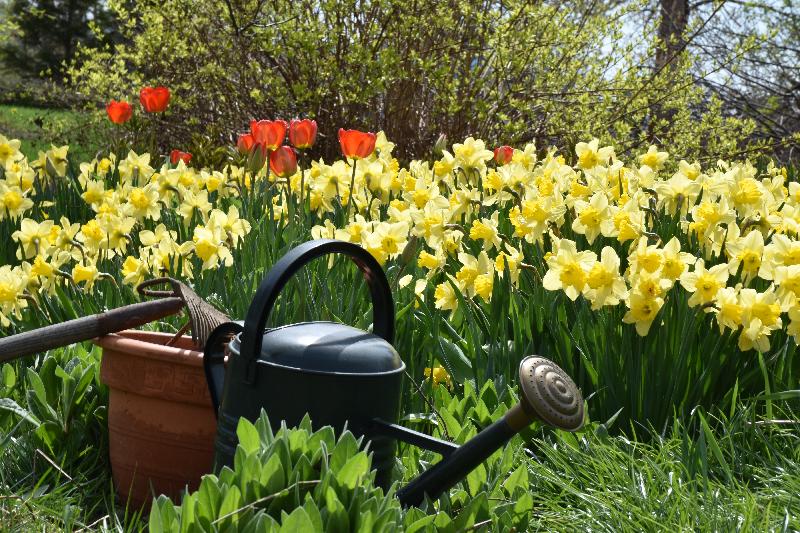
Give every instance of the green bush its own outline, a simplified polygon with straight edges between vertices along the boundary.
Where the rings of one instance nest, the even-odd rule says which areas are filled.
[[[103,109],[107,100],[124,98],[135,103],[141,85],[166,84],[175,96],[165,117],[154,118],[162,135],[161,149],[192,149],[211,140],[231,143],[251,118],[310,116],[318,120],[322,141],[312,155],[330,157],[339,152],[335,133],[340,126],[384,131],[397,144],[399,158],[425,157],[441,132],[454,140],[474,135],[496,144],[501,144],[573,147],[576,141],[594,136],[632,150],[656,143],[687,159],[709,154],[725,158],[743,145],[754,125],[724,115],[719,101],[708,98],[689,73],[690,57],[675,61],[665,72],[655,73],[647,66],[652,53],[622,39],[622,25],[628,6],[611,16],[594,2],[575,0],[567,2],[470,2],[455,0],[436,2],[321,0],[300,4],[288,0],[224,2],[220,0],[141,0],[113,4],[126,42],[113,48],[85,49],[69,73],[73,86],[93,110]]]

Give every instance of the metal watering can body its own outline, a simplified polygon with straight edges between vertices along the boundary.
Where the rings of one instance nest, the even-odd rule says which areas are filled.
[[[392,345],[394,332],[394,309],[388,282],[380,265],[366,250],[354,244],[336,240],[318,240],[305,243],[293,249],[275,264],[259,287],[243,323],[229,323],[218,326],[207,343],[204,361],[212,399],[218,412],[218,427],[215,448],[215,471],[232,464],[237,441],[236,429],[240,416],[253,421],[265,410],[273,427],[278,428],[283,421],[290,427],[297,425],[309,413],[316,428],[329,425],[339,432],[346,426],[357,436],[367,435],[374,419],[392,423],[397,421],[405,366]],[[264,331],[266,321],[281,289],[298,270],[312,260],[331,253],[345,254],[355,262],[366,278],[373,303],[373,334],[333,322],[311,322],[288,325]],[[395,441],[392,437],[369,434],[377,484],[387,488],[390,484],[395,452]],[[227,340],[228,368],[223,367],[223,345]]]
[[[218,326],[205,345],[204,364],[211,394],[218,420],[214,467],[215,471],[232,464],[237,441],[236,429],[240,416],[253,421],[265,410],[273,427],[298,425],[308,412],[315,427],[329,425],[339,432],[346,426],[357,436],[364,436],[372,452],[377,484],[385,489],[390,486],[396,439],[440,453],[444,458],[398,491],[397,495],[403,505],[419,505],[427,497],[434,499],[457,483],[518,432],[535,420],[570,431],[578,430],[583,422],[583,400],[579,390],[564,371],[547,359],[530,356],[523,359],[519,368],[520,401],[501,418],[460,446],[397,425],[405,366],[392,345],[394,330],[394,309],[388,282],[382,268],[367,251],[355,244],[333,240],[318,240],[305,243],[293,249],[276,263],[259,287],[244,322],[230,322]],[[331,253],[348,255],[361,270],[367,281],[373,303],[373,334],[341,324],[324,322],[294,324],[264,331],[267,318],[281,289],[299,269],[313,259]],[[228,356],[227,369],[224,364],[226,351]]]

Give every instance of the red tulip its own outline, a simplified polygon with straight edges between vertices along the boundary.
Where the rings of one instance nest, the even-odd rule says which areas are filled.
[[[355,130],[347,130],[340,128],[338,134],[340,144],[343,155],[350,158],[357,159],[365,158],[371,155],[375,151],[376,134],[369,132],[363,132]]]
[[[237,142],[237,150],[242,154],[249,153],[253,146],[255,142],[252,134],[248,133],[243,133],[239,135]]]
[[[106,107],[107,115],[112,122],[116,124],[123,124],[129,120],[132,116],[133,110],[131,105],[125,101],[121,101],[111,100]]]
[[[192,154],[187,152],[183,152],[179,150],[173,149],[170,155],[170,160],[173,165],[177,164],[179,160],[182,161],[186,164],[188,164],[192,158]]]
[[[160,86],[155,88],[149,87],[145,87],[140,90],[140,101],[145,111],[149,113],[156,113],[166,111],[170,98],[170,91],[166,87]]]
[[[514,149],[509,146],[501,146],[494,149],[494,158],[496,163],[500,165],[504,165],[512,161],[513,157]]]
[[[288,126],[286,122],[282,120],[273,120],[275,121],[262,120],[258,121],[252,120],[250,123],[251,134],[255,142],[263,145],[269,150],[274,150],[283,144]]]
[[[315,120],[306,119],[300,120],[295,120],[290,121],[289,132],[289,138],[291,143],[295,148],[302,149],[310,148],[315,143],[317,132],[317,124]]]
[[[282,146],[271,152],[269,156],[270,168],[274,174],[282,178],[286,178],[295,174],[297,170],[297,159],[294,149],[288,146]]]

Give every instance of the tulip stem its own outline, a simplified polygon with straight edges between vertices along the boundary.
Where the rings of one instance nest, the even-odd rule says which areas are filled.
[[[347,224],[349,220],[349,215],[350,207],[354,200],[354,189],[356,170],[358,158],[353,158],[353,170],[350,183],[348,203],[347,204],[346,213],[345,224]]]

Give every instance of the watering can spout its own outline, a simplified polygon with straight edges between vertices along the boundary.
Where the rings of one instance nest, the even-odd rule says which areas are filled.
[[[539,357],[527,357],[521,363],[519,372],[521,393],[520,402],[509,410],[503,417],[490,425],[473,438],[444,457],[441,461],[399,490],[397,495],[403,506],[419,506],[424,500],[425,496],[434,499],[463,479],[467,474],[485,460],[517,433],[536,420],[570,431],[577,431],[583,424],[583,400],[579,390],[565,372],[549,360]]]

